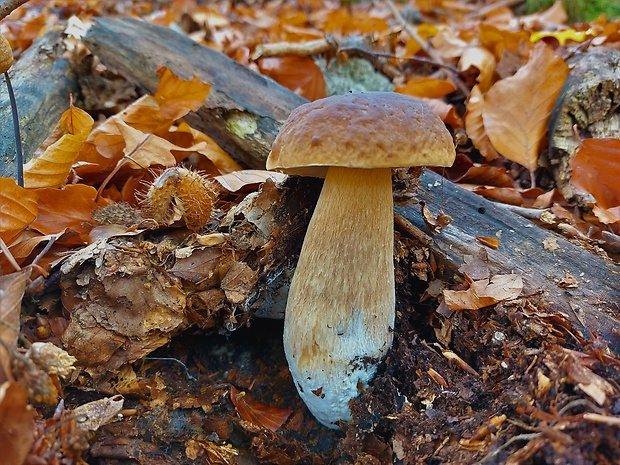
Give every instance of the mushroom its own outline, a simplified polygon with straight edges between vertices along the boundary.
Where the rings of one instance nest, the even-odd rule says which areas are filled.
[[[337,430],[339,421],[351,421],[349,401],[359,395],[368,385],[392,343],[395,318],[395,289],[393,255],[393,208],[391,167],[450,166],[455,158],[453,139],[441,120],[422,100],[390,92],[370,92],[333,96],[302,105],[293,111],[279,132],[267,161],[267,168],[290,174],[324,177],[324,184],[305,237],[290,288],[286,307],[283,342],[288,365],[297,390],[313,415],[324,425]]]

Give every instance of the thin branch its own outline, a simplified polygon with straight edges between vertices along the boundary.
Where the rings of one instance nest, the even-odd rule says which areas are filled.
[[[10,14],[21,5],[25,4],[29,0],[0,0],[0,21],[6,17]]]

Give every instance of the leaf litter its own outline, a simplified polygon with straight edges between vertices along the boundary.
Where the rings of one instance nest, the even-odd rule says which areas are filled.
[[[257,171],[246,171],[210,138],[178,120],[205,102],[210,84],[180,79],[166,69],[160,70],[160,91],[129,102],[136,91],[112,72],[100,69],[89,78],[103,85],[92,101],[118,109],[109,119],[91,124],[86,113],[71,104],[58,129],[26,171],[30,177],[25,191],[0,178],[0,237],[23,272],[15,273],[6,252],[1,255],[0,305],[4,382],[0,387],[0,424],[13,426],[0,436],[0,448],[13,463],[186,463],[404,463],[613,463],[620,455],[620,360],[595,333],[586,337],[566,317],[548,310],[544,297],[523,295],[519,275],[489,276],[484,251],[468,259],[456,277],[436,257],[427,239],[397,231],[395,252],[398,304],[394,346],[370,388],[352,403],[353,421],[340,432],[326,431],[313,420],[295,393],[281,348],[281,323],[253,316],[281,317],[300,242],[321,185]],[[398,26],[384,2],[346,7],[310,1],[302,9],[286,2],[197,5],[183,0],[166,9],[163,2],[101,2],[95,7],[67,0],[64,9],[89,21],[92,13],[140,15],[155,24],[185,26],[193,37],[261,71],[310,99],[325,95],[324,74],[309,57],[251,58],[262,40],[299,44],[331,34],[339,41],[375,33],[375,66],[385,71],[399,91],[425,97],[452,129],[466,128],[465,142],[459,146],[460,168],[446,171],[481,194],[529,210],[545,208],[558,220],[546,224],[584,241],[603,243],[618,232],[614,191],[593,184],[618,141],[610,141],[610,151],[588,141],[573,160],[577,186],[593,194],[592,218],[576,214],[560,195],[551,195],[539,162],[549,113],[567,72],[562,47],[596,39],[613,45],[619,26],[601,19],[582,31],[565,26],[562,5],[518,21],[510,10],[498,5],[479,17],[467,2],[416,3],[417,33],[432,46],[427,50]],[[166,214],[157,216],[140,202],[164,172],[169,180],[187,176],[175,165],[190,158],[199,176],[213,176],[222,188],[207,213],[203,201],[185,195],[176,184],[164,192]],[[55,14],[45,2],[34,1],[2,23],[18,56]],[[415,64],[415,55],[425,53],[458,67],[458,77],[447,68],[433,73]],[[46,285],[25,290],[27,274]],[[471,94],[457,97],[461,79],[470,85]],[[566,273],[560,284],[578,287],[578,280]],[[440,230],[444,224],[427,212],[427,222]],[[494,238],[481,238],[492,248],[505,246]],[[93,213],[105,211],[106,222],[93,219]],[[333,59],[342,59],[341,52],[332,46]],[[585,156],[597,157],[597,163],[584,162]],[[543,188],[532,189],[537,175]],[[77,40],[74,53],[85,53]]]

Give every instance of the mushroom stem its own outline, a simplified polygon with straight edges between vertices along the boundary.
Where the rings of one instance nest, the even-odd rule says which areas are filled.
[[[337,422],[351,420],[349,401],[360,394],[375,374],[377,366],[392,344],[395,310],[395,299],[393,253],[393,209],[391,172],[390,168],[362,169],[330,167],[317,205],[306,234],[294,276],[290,287],[284,325],[284,346],[290,370],[299,394],[315,417],[328,427],[338,428]]]

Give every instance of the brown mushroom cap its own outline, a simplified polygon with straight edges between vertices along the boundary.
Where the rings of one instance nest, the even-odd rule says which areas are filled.
[[[455,154],[452,137],[439,116],[427,105],[419,99],[392,92],[369,92],[334,96],[302,105],[292,112],[275,140],[267,162],[267,169],[293,174],[323,177],[328,167],[333,166],[356,168],[388,168],[418,166],[450,166],[454,162]]]

